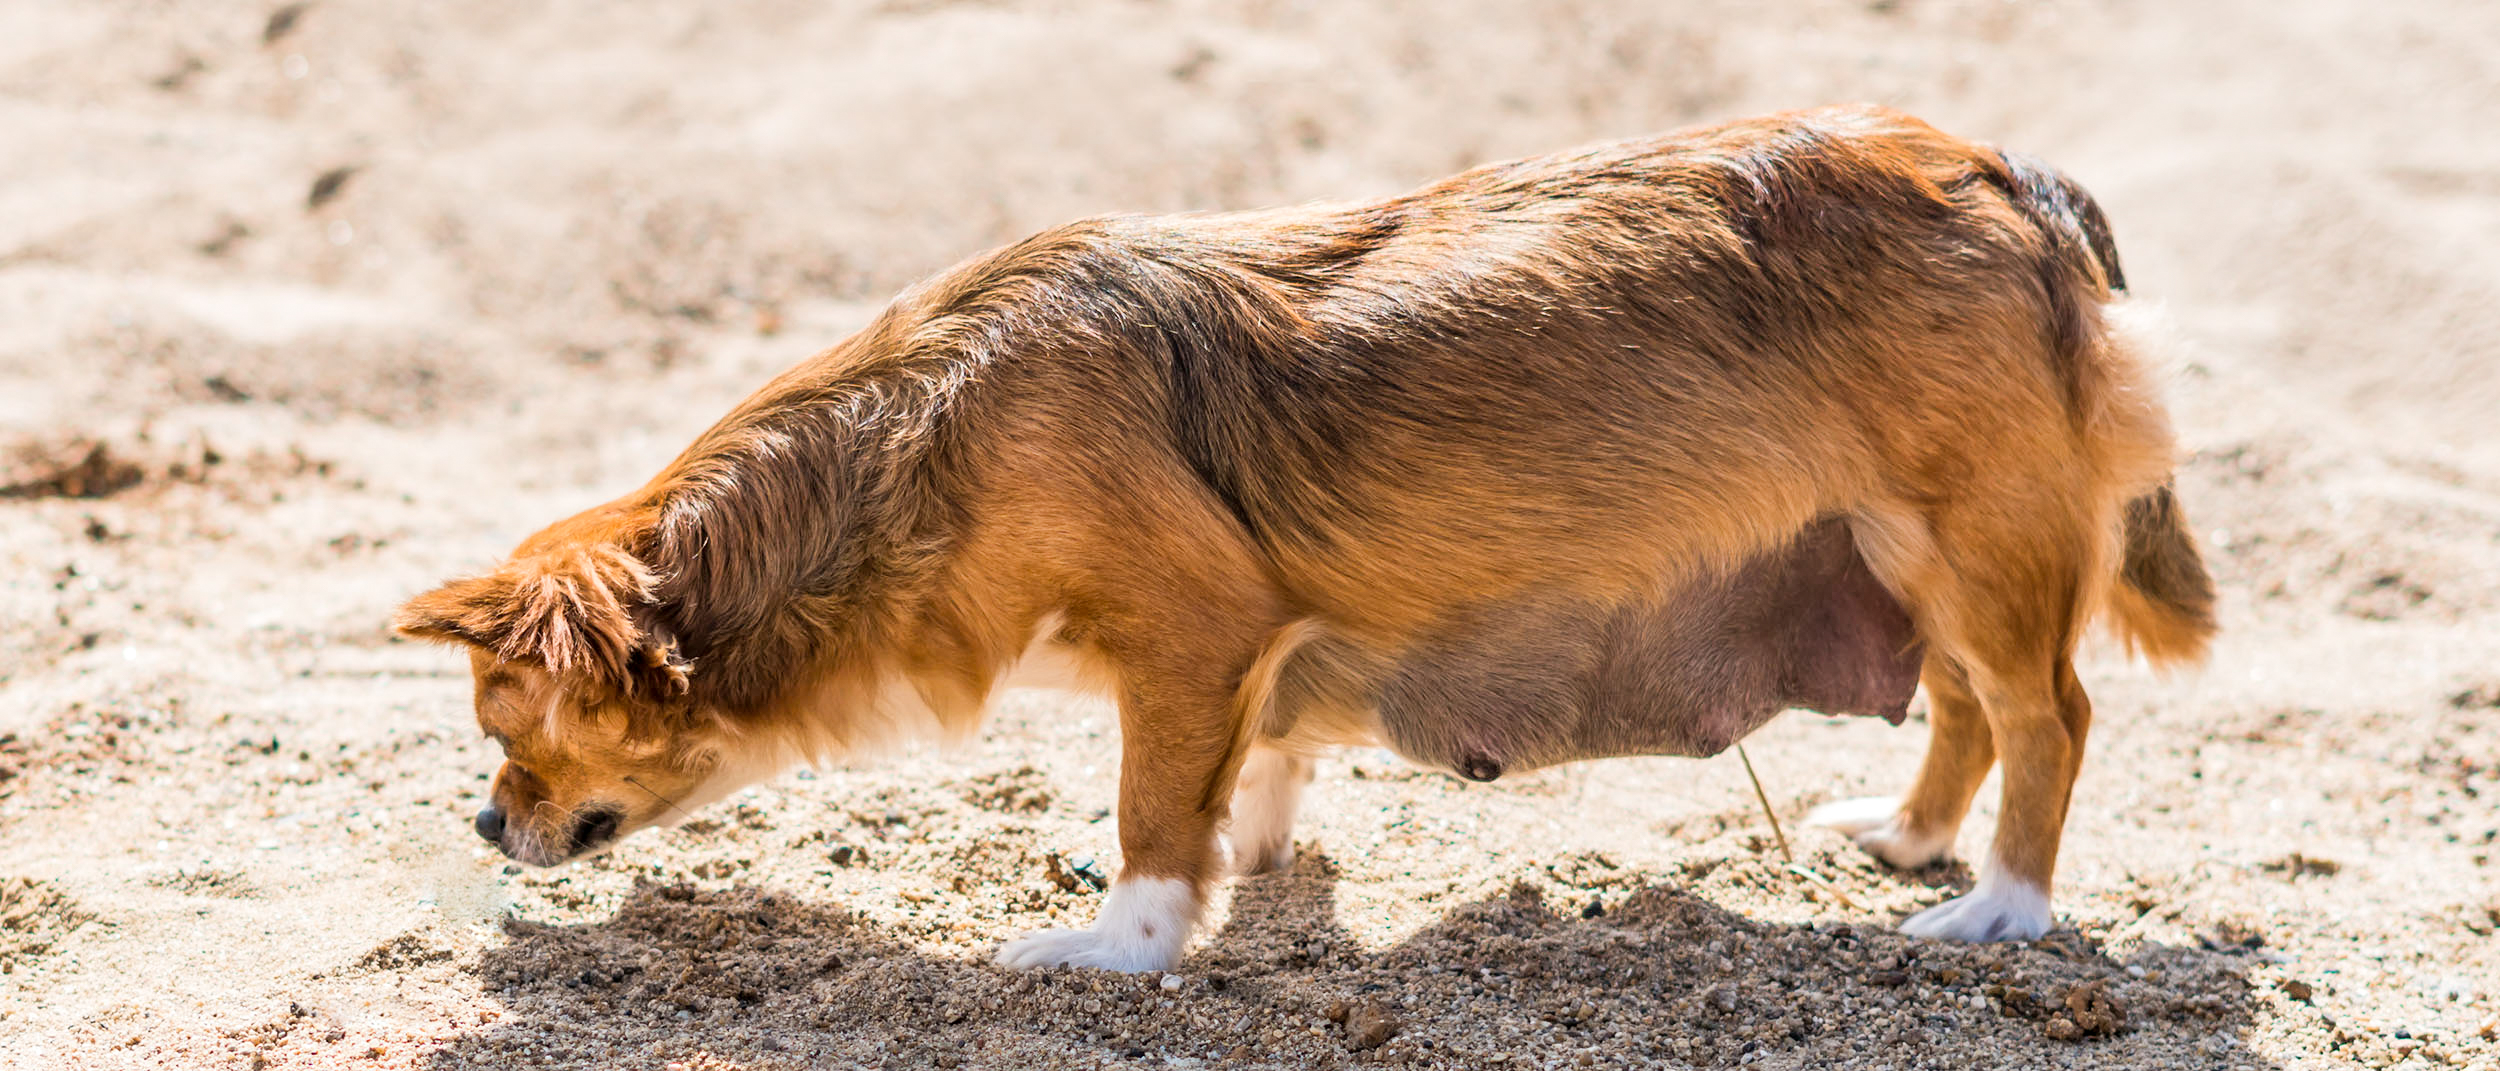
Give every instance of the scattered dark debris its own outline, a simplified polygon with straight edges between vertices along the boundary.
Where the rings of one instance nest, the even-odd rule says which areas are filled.
[[[331,538],[327,542],[328,547],[333,551],[343,556],[366,550],[377,550],[390,546],[391,540],[386,537],[369,537],[359,532],[349,532]]]
[[[14,782],[21,777],[32,761],[31,746],[16,733],[0,733],[0,798],[4,798],[15,790]]]
[[[2253,927],[2235,920],[2223,920],[2197,937],[2201,947],[2209,951],[2250,951],[2265,947],[2266,941],[2262,933]]]
[[[48,953],[67,935],[93,918],[53,883],[27,878],[0,879],[0,974],[13,973],[17,964]]]
[[[306,197],[306,210],[317,210],[340,195],[349,179],[360,170],[354,165],[342,165],[323,172],[311,184]]]
[[[2278,987],[2288,998],[2301,1003],[2310,1003],[2314,995],[2313,986],[2308,982],[2298,979],[2285,979],[2278,983]]]
[[[250,228],[240,221],[229,217],[223,220],[217,231],[194,247],[202,254],[211,257],[222,257],[232,250],[235,245],[254,234]]]
[[[698,863],[689,870],[697,877],[713,880],[725,879],[748,868],[751,864],[751,860],[735,859],[715,859]]]
[[[207,65],[198,55],[186,52],[166,72],[151,80],[152,85],[161,91],[176,92],[184,88],[192,78],[208,69]]]
[[[191,895],[238,899],[259,896],[260,890],[239,871],[202,866],[181,869],[149,878],[147,884],[154,887],[170,889]]]
[[[310,7],[310,3],[299,2],[282,5],[268,16],[263,28],[261,38],[264,46],[272,45],[289,35],[298,27],[302,17]]]
[[[1377,1048],[1395,1036],[1404,1025],[1387,1005],[1371,999],[1357,998],[1351,1000],[1341,999],[1331,1004],[1325,1012],[1326,1018],[1343,1026],[1346,1045],[1356,1051],[1365,1051]]]
[[[357,961],[356,967],[368,970],[401,970],[451,960],[455,955],[453,951],[429,943],[419,931],[410,931],[399,935],[369,951]]]
[[[2430,599],[2433,591],[2396,572],[2382,570],[2350,590],[2338,605],[2340,612],[2371,621],[2393,621],[2401,618]]]
[[[973,778],[966,782],[961,795],[965,802],[985,810],[1004,813],[1035,813],[1047,810],[1055,797],[1049,788],[1047,774],[1027,764],[1015,769]]]
[[[1083,888],[1098,892],[1108,887],[1109,881],[1089,855],[1065,859],[1056,852],[1045,855],[1045,876],[1063,892],[1075,893]]]
[[[249,401],[254,397],[247,391],[238,386],[228,377],[222,374],[213,374],[203,379],[203,387],[220,402],[237,403]]]
[[[2114,1035],[2126,1027],[2126,1009],[2109,991],[2106,981],[2096,979],[2068,989],[2060,1002],[2063,1010],[2050,1016],[2041,1028],[2053,1040],[2069,1041]]]
[[[2341,864],[2331,860],[2308,857],[2299,852],[2294,852],[2283,858],[2258,864],[2258,869],[2270,873],[2283,875],[2287,880],[2296,881],[2304,877],[2331,877],[2340,872]]]
[[[80,438],[56,444],[22,443],[11,458],[0,464],[0,498],[102,498],[137,485],[147,477],[142,466],[120,456],[105,442]]]

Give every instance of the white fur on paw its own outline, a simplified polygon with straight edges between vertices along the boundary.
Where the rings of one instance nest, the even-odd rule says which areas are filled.
[[[1905,816],[1900,811],[1897,797],[1867,797],[1826,804],[1809,813],[1806,823],[1848,834],[1863,849],[1892,866],[1915,869],[1945,857],[1951,851],[1951,834],[1918,836],[1908,830]]]
[[[1899,797],[1861,797],[1823,804],[1810,811],[1804,820],[1807,825],[1831,829],[1852,837],[1878,828],[1892,821],[1899,811]]]
[[[1992,867],[1969,893],[1923,911],[1902,922],[1899,930],[1911,936],[1981,942],[2036,940],[2053,927],[2053,916],[2046,892],[2019,879],[2004,876]]]
[[[1227,840],[1235,873],[1252,874],[1289,868],[1296,854],[1291,835],[1302,793],[1311,776],[1310,763],[1269,747],[1253,748],[1235,785]]]
[[[1002,946],[996,960],[1015,969],[1064,965],[1132,972],[1169,969],[1177,964],[1196,921],[1198,902],[1188,883],[1172,879],[1139,878],[1118,880],[1105,900],[1094,927],[1084,930],[1053,930],[1037,932]]]
[[[1290,869],[1297,855],[1295,846],[1288,840],[1277,838],[1275,843],[1264,844],[1235,842],[1227,839],[1226,845],[1233,872],[1245,876],[1281,871]]]

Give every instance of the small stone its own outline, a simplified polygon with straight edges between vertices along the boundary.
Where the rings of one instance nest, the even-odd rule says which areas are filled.
[[[1069,861],[1069,871],[1078,880],[1097,892],[1107,888],[1110,883],[1109,877],[1103,873],[1094,859],[1089,856],[1079,856]]]
[[[1357,1051],[1364,1051],[1379,1047],[1396,1035],[1402,1025],[1394,1015],[1379,1003],[1365,1002],[1352,1009],[1345,1020],[1348,1047]]]
[[[2287,979],[2279,983],[2279,987],[2290,999],[2303,1003],[2309,1003],[2315,993],[2311,984],[2299,979]]]
[[[1160,988],[1167,992],[1175,992],[1181,989],[1183,985],[1183,978],[1176,974],[1164,974],[1160,981]]]

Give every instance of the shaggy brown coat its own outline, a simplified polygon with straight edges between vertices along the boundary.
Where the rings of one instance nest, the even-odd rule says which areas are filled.
[[[481,721],[514,749],[495,797],[535,862],[593,847],[565,825],[604,809],[628,831],[782,762],[861,749],[927,720],[961,734],[1038,631],[1084,655],[1119,701],[1125,743],[1119,817],[1126,872],[1204,884],[1244,752],[1378,740],[1473,777],[1594,754],[1713,751],[1790,702],[1896,716],[1916,676],[1930,687],[1933,742],[1902,820],[1948,841],[1993,760],[2007,765],[1998,861],[2045,890],[2091,715],[2069,660],[2086,621],[2105,611],[2128,641],[2162,661],[2196,658],[2212,629],[2210,585],[2167,485],[2174,443],[2136,355],[2103,315],[2122,282],[2106,222],[2089,196],[2055,171],[1876,108],[1794,113],[1482,167],[1388,201],[1255,212],[1091,218],[975,258],[903,294],[867,328],[768,383],[641,489],[531,536],[499,570],[416,598],[398,621],[408,633],[476,645]]]

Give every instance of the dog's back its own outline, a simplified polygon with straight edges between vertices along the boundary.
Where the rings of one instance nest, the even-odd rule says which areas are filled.
[[[1918,503],[1959,496],[1966,473],[2018,453],[2070,468],[2083,510],[2108,516],[2167,472],[2168,432],[2129,357],[2098,322],[2117,269],[2097,207],[2061,177],[1890,113],[1839,109],[1478,169],[1391,202],[1246,214],[1101,219],[1046,233],[956,273],[916,311],[955,335],[1018,339],[982,376],[1045,401],[1078,392],[1138,416],[1137,438],[1104,438],[1090,425],[1069,449],[1166,451],[1236,524],[1294,601],[1346,628],[1398,637],[1464,606],[1535,588],[1606,599],[1668,581],[1706,562],[1731,567],[1824,514],[1866,512],[1877,527]]]

